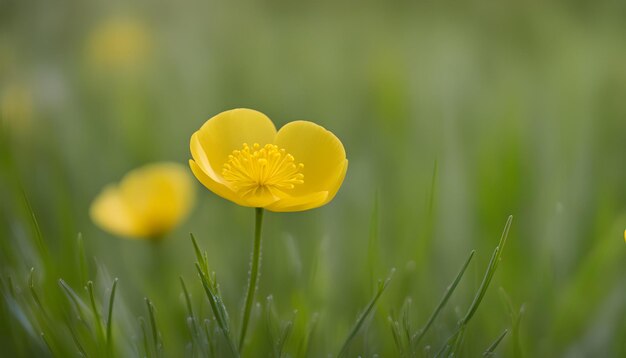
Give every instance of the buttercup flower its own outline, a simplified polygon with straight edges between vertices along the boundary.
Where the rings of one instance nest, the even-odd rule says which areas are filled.
[[[264,208],[276,212],[301,211],[320,207],[333,199],[344,179],[348,165],[344,148],[340,140],[331,132],[316,124],[306,121],[295,121],[287,124],[277,131],[271,120],[261,112],[248,109],[233,109],[219,114],[211,118],[197,131],[191,137],[190,148],[193,159],[188,162],[194,174],[201,183],[216,194],[241,206]]]
[[[32,126],[33,112],[33,95],[31,90],[23,84],[16,83],[0,89],[0,125],[7,125],[8,128],[20,134],[29,132]]]
[[[93,221],[103,229],[117,235],[134,238],[143,238],[158,239],[175,227],[186,217],[192,206],[194,199],[193,181],[184,166],[174,163],[155,163],[134,170],[125,175],[119,184],[113,184],[106,186],[91,205],[90,214]]]
[[[111,18],[101,23],[93,30],[88,39],[87,50],[88,59],[91,65],[100,70],[118,70],[132,68],[144,62],[149,55],[151,48],[151,41],[149,30],[142,22],[137,19],[129,18]]]

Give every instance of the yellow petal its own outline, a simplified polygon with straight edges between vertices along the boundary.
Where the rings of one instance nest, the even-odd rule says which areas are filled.
[[[129,172],[120,182],[118,186],[110,186],[95,200],[91,210],[93,220],[104,229],[121,236],[156,238],[161,236],[171,230],[188,214],[194,201],[193,182],[187,170],[179,164],[173,163],[159,163],[142,167]]]
[[[188,212],[194,199],[193,184],[186,169],[179,164],[171,163],[159,163],[145,166],[128,173],[120,183],[120,192],[127,204],[144,223],[149,229],[152,235],[161,235],[171,230]]]
[[[105,230],[117,235],[129,237],[140,237],[144,236],[146,232],[143,226],[129,209],[124,200],[121,199],[117,189],[113,186],[109,186],[103,190],[101,194],[95,199],[90,208],[90,217],[96,224]]]
[[[322,205],[324,205],[332,200],[335,196],[342,184],[345,178],[346,172],[347,174],[348,164],[348,160],[346,159],[342,170],[339,175],[335,180],[333,184],[329,189],[329,193],[326,199],[323,203]]]
[[[284,198],[266,207],[266,209],[276,212],[291,212],[309,210],[320,206],[329,201],[327,199],[329,192],[326,191],[322,191],[296,197],[290,197]]]
[[[204,169],[205,173],[215,181],[222,182],[221,175],[222,167],[233,150],[240,149],[245,142],[252,146],[255,142],[263,145],[272,143],[276,135],[275,126],[269,118],[260,112],[248,109],[234,109],[218,114],[210,119],[192,136],[191,147],[192,156],[199,166]]]
[[[301,171],[304,175],[304,184],[298,185],[288,194],[295,197],[323,191],[334,191],[331,196],[335,194],[343,179],[342,173],[345,169],[346,156],[344,148],[341,142],[333,133],[314,123],[306,121],[294,121],[281,128],[276,136],[275,144],[284,149],[293,156],[297,162],[305,164]]]
[[[208,175],[202,169],[194,160],[189,160],[189,164],[192,171],[195,176],[203,185],[214,193],[227,200],[232,201],[239,205],[248,206],[246,202],[232,190],[228,187],[223,184],[219,183],[214,180]]]

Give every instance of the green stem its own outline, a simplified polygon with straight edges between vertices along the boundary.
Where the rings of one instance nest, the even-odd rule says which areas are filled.
[[[261,248],[261,236],[263,216],[264,212],[263,208],[255,208],[255,231],[253,251],[250,269],[250,273],[246,297],[241,329],[239,344],[239,349],[240,353],[242,350],[249,321],[251,311],[257,286],[258,277],[260,268]]]

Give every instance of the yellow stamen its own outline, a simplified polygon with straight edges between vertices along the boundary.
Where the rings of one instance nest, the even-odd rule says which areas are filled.
[[[304,165],[296,162],[293,156],[277,146],[272,144],[267,144],[262,147],[256,142],[251,148],[246,142],[241,150],[234,150],[224,165],[222,172],[223,178],[227,180],[237,192],[243,196],[262,195],[268,192],[274,196],[282,194],[286,190],[294,189],[295,185],[304,183],[304,175],[300,172]]]

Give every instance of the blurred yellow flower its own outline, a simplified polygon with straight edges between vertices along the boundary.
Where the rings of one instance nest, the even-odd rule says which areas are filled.
[[[158,239],[175,227],[187,216],[194,202],[193,180],[184,166],[176,163],[154,163],[134,170],[125,175],[119,184],[113,184],[106,186],[93,202],[90,209],[90,215],[93,221],[103,229],[117,235],[134,238],[141,238]]]
[[[105,21],[96,27],[90,35],[88,39],[88,43],[87,52],[90,64],[99,70],[122,70],[135,67],[143,63],[148,56],[151,48],[151,42],[148,30],[145,25],[138,21],[131,18],[113,18]]]
[[[14,83],[4,88],[0,93],[0,119],[3,123],[1,124],[16,132],[26,132],[30,131],[33,114],[33,99],[32,92],[25,85]]]
[[[189,161],[192,171],[201,183],[219,196],[243,206],[264,208],[272,211],[281,212],[302,211],[322,206],[333,199],[344,179],[348,165],[344,148],[340,140],[331,132],[316,124],[306,121],[296,121],[286,124],[278,132],[270,119],[260,112],[248,109],[236,109],[223,112],[211,118],[197,131],[191,137],[190,148],[193,159]]]

